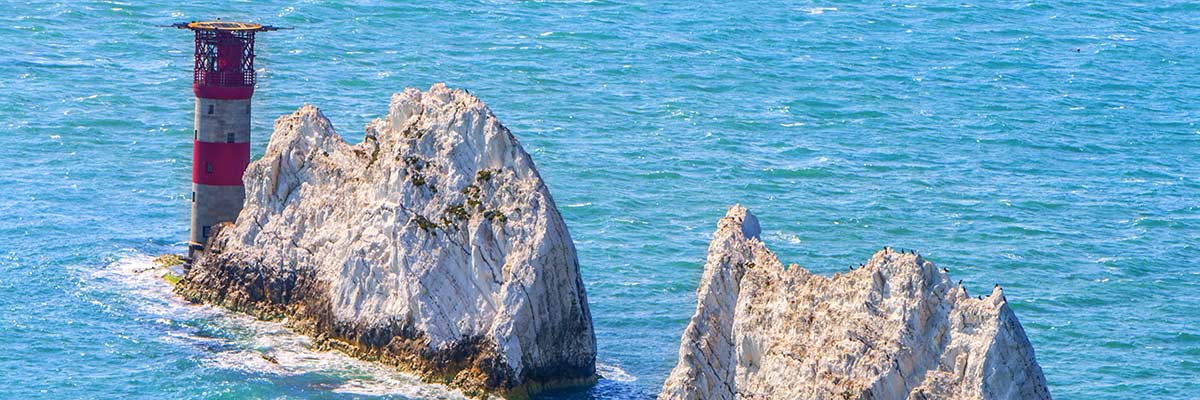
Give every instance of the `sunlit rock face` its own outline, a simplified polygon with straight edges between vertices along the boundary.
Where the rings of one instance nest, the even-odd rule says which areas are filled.
[[[918,255],[885,249],[872,256],[863,266],[831,277],[817,276],[795,264],[785,268],[761,241],[759,221],[742,206],[733,206],[719,223],[712,241],[698,294],[698,307],[682,337],[678,363],[663,386],[659,399],[1044,399],[1051,398],[1031,345],[998,286],[986,297],[972,298],[942,270]]]
[[[244,176],[247,201],[236,222],[218,227],[204,256],[195,261],[177,291],[195,301],[217,304],[266,318],[284,318],[295,328],[316,337],[318,343],[370,359],[376,359],[477,394],[488,393],[517,397],[551,386],[587,383],[595,380],[595,338],[572,238],[529,155],[479,98],[435,84],[427,93],[411,88],[393,96],[387,116],[368,123],[364,142],[352,145],[345,143],[318,109],[309,105],[278,119],[265,156],[251,164]]]

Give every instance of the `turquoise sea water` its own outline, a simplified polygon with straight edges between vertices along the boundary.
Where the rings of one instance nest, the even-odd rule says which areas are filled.
[[[344,136],[357,142],[366,122],[385,113],[390,93],[440,82],[468,89],[486,101],[534,157],[574,235],[594,315],[603,381],[590,391],[561,394],[567,398],[646,398],[654,394],[676,360],[679,336],[691,314],[709,236],[727,206],[740,201],[761,217],[766,243],[788,261],[828,275],[859,263],[883,245],[918,249],[977,294],[1001,284],[1031,339],[1054,396],[1060,399],[1127,398],[1200,398],[1200,8],[1196,3],[1048,2],[882,2],[869,4],[794,2],[494,2],[424,4],[243,2],[220,6],[102,2],[0,3],[0,398],[437,398],[454,395],[368,363],[305,350],[305,341],[274,324],[177,302],[155,278],[135,273],[155,254],[182,251],[187,229],[191,146],[190,33],[153,25],[221,17],[297,27],[260,36],[253,130],[256,157],[268,141],[272,120],[307,102],[320,106]]]

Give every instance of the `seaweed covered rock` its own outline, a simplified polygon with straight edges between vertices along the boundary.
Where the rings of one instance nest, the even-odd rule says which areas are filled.
[[[274,133],[263,157],[250,165],[244,176],[247,200],[235,223],[220,225],[211,238],[206,253],[196,260],[176,290],[193,301],[217,304],[264,318],[284,319],[294,328],[315,337],[320,344],[365,358],[382,361],[471,393],[520,397],[549,386],[585,384],[595,380],[595,337],[572,238],[528,153],[480,100],[462,90],[452,90],[438,84],[425,93],[411,88],[393,96],[387,117],[369,122],[362,143],[346,144],[318,109],[307,105],[276,120]]]
[[[918,255],[883,249],[861,267],[832,277],[817,276],[795,264],[785,268],[760,240],[758,220],[743,207],[733,206],[717,226],[698,293],[698,307],[682,337],[678,363],[663,386],[658,399],[1047,399],[1051,397],[1029,341],[999,287],[982,299],[970,298],[963,287],[950,281],[946,273]]]

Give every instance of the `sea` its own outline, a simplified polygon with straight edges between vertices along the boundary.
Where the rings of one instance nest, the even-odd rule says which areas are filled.
[[[1195,2],[1027,1],[596,1],[236,1],[230,2],[0,1],[0,398],[7,399],[453,399],[462,394],[371,363],[312,349],[311,341],[272,322],[181,301],[148,268],[157,254],[184,252],[188,226],[193,113],[191,32],[163,26],[176,22],[224,18],[292,28],[258,34],[252,153],[262,155],[275,119],[307,103],[318,106],[350,142],[361,141],[365,124],[386,113],[391,93],[442,82],[482,98],[533,157],[573,235],[596,327],[600,381],[595,387],[547,395],[565,399],[650,399],[677,361],[680,336],[695,308],[697,289],[712,232],[729,205],[742,203],[760,217],[765,243],[785,261],[828,276],[849,269],[885,246],[917,250],[978,295],[1000,284],[1028,335],[1053,395],[1059,399],[1200,399],[1200,4]]]

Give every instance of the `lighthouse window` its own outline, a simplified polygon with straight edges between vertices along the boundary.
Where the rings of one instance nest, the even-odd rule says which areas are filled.
[[[210,236],[211,226],[203,226],[202,229],[202,234],[204,238],[206,238]]]
[[[194,130],[194,140],[198,140],[198,130]]]
[[[213,171],[213,166],[211,162],[207,163],[206,164],[206,173],[212,173]]]
[[[235,134],[231,132],[229,133],[227,133],[227,143],[234,143],[235,139]]]
[[[191,201],[194,203],[196,200],[196,196],[195,191],[192,191],[191,194]]]
[[[209,114],[213,114],[214,112],[214,105],[210,104],[209,106],[208,104],[208,109],[207,113]]]

